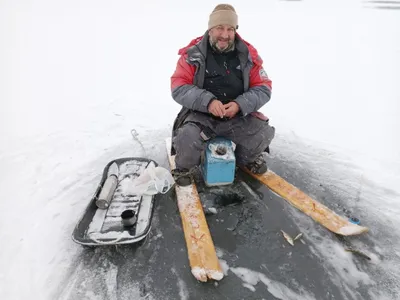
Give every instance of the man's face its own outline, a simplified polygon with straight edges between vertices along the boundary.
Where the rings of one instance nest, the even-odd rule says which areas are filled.
[[[212,45],[218,49],[218,50],[223,51],[230,48],[234,42],[235,33],[235,29],[232,26],[228,25],[219,25],[215,27],[211,29],[210,28],[209,34],[211,42]]]

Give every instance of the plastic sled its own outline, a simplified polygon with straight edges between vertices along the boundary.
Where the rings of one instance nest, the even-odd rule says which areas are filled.
[[[154,210],[154,203],[156,195],[145,195],[141,196],[129,194],[129,186],[135,178],[139,177],[146,168],[152,164],[157,168],[157,163],[149,159],[133,157],[121,158],[109,162],[105,168],[100,182],[91,200],[77,224],[72,234],[72,238],[76,243],[87,246],[113,245],[122,244],[129,244],[138,242],[145,238],[151,229],[151,222]],[[108,208],[104,209],[97,208],[96,202],[108,177],[109,169],[114,162],[118,165],[118,182],[115,190],[113,194]],[[121,213],[128,210],[134,210],[136,218],[136,223],[132,226],[127,227],[123,225]]]

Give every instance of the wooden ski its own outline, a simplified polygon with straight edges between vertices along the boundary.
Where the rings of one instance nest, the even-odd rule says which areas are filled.
[[[188,254],[192,274],[200,281],[205,282],[209,279],[220,280],[223,278],[224,274],[219,262],[211,235],[208,226],[198,192],[195,184],[193,181],[191,185],[182,187],[176,184],[175,187],[177,198],[177,202],[181,217]],[[168,157],[171,170],[175,168],[175,156],[171,156],[171,138],[166,138],[166,144]]]
[[[367,232],[368,228],[351,223],[350,221],[341,216],[340,216],[330,209],[312,198],[273,172],[269,170],[263,174],[259,175],[253,173],[248,169],[243,167],[242,169],[253,177],[257,179],[266,186],[286,200],[292,205],[297,208],[334,233],[344,236],[358,235]]]

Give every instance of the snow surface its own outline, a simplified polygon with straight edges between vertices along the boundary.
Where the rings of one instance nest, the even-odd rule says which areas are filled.
[[[170,76],[175,68],[178,49],[204,32],[209,12],[216,5],[216,1],[98,1],[2,0],[0,5],[0,188],[2,195],[0,204],[0,299],[71,299],[78,281],[85,276],[86,294],[79,299],[99,299],[95,291],[102,284],[107,299],[121,299],[117,292],[117,266],[103,255],[98,260],[105,263],[91,273],[76,258],[82,249],[71,241],[70,235],[98,182],[105,164],[116,157],[131,156],[150,156],[167,167],[164,147],[154,148],[154,142],[167,136],[179,107],[170,97]],[[306,181],[312,186],[322,181],[348,200],[347,206],[368,225],[375,246],[370,251],[376,274],[373,278],[353,262],[352,256],[329,237],[320,235],[311,220],[303,218],[305,240],[322,260],[340,287],[357,297],[355,290],[360,282],[367,284],[379,283],[382,289],[370,291],[372,299],[393,299],[400,296],[399,216],[400,212],[400,143],[398,131],[400,127],[400,91],[398,87],[400,74],[400,5],[351,0],[301,1],[230,1],[239,13],[240,34],[259,49],[266,69],[273,82],[272,100],[262,109],[277,129],[277,136],[272,145],[274,153],[290,165],[312,171]],[[294,298],[292,290],[262,274],[242,266],[231,268],[224,264],[224,273],[229,270],[242,279],[244,289],[255,290],[261,281],[275,297]],[[129,282],[122,287],[124,299],[140,299],[139,283]],[[184,284],[178,279],[181,299],[190,298]],[[139,133],[142,145],[130,136],[132,128]],[[304,290],[304,298],[313,299],[312,295]],[[143,299],[153,299],[149,293]],[[76,267],[71,274],[71,265]]]
[[[268,290],[275,298],[280,299],[286,299],[291,300],[302,299],[309,300],[316,299],[311,295],[306,292],[298,293],[293,291],[289,288],[282,284],[273,280],[269,279],[265,274],[241,267],[236,268],[231,268],[231,271],[237,276],[244,282],[243,286],[247,288],[253,287],[250,289],[254,291],[254,286],[261,282],[267,286]]]

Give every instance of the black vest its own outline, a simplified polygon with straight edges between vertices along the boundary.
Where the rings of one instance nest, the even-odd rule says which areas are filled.
[[[206,68],[203,88],[212,93],[224,104],[235,99],[244,92],[243,76],[240,67],[240,61],[238,57],[236,49],[227,53],[219,53],[212,49],[211,45],[208,43],[207,57],[206,62]]]

